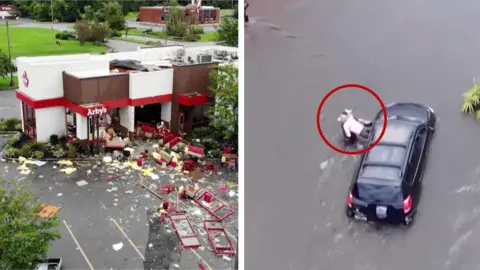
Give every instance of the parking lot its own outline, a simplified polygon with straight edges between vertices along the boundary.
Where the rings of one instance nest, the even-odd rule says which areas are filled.
[[[473,78],[480,76],[480,37],[475,30],[480,21],[478,14],[480,3],[476,1],[451,2],[443,1],[406,1],[392,2],[370,1],[301,1],[288,3],[268,0],[261,3],[250,3],[252,22],[245,30],[245,101],[247,105],[245,120],[246,238],[246,269],[362,269],[375,270],[379,269],[468,270],[480,268],[480,260],[474,253],[480,248],[479,207],[480,146],[477,142],[480,126],[472,118],[460,115],[461,95],[471,87]],[[437,133],[431,149],[423,184],[423,192],[416,220],[409,229],[372,226],[350,221],[345,216],[346,195],[357,161],[356,157],[339,155],[326,146],[318,134],[315,121],[317,107],[326,93],[337,86],[350,83],[363,84],[375,90],[386,103],[408,101],[423,103],[434,108],[439,118]],[[353,91],[333,97],[323,111],[322,124],[329,139],[339,138],[341,132],[336,119],[343,109],[355,105],[356,116],[368,118],[379,108],[379,104],[357,92]],[[275,195],[265,200],[265,189],[275,186]],[[264,104],[271,104],[272,109],[266,110]]]
[[[23,175],[16,169],[20,164],[2,163],[3,172],[0,179],[16,179],[21,182],[31,183],[41,203],[59,205],[63,208],[59,211],[61,238],[53,243],[49,257],[63,257],[64,265],[63,269],[144,269],[144,260],[155,266],[154,260],[163,259],[171,269],[198,269],[199,262],[207,269],[232,269],[235,257],[224,257],[214,255],[203,231],[201,220],[209,215],[203,211],[201,216],[192,215],[195,205],[186,201],[184,205],[195,231],[200,235],[202,247],[194,250],[185,248],[180,255],[178,239],[171,225],[165,225],[164,238],[172,239],[157,252],[161,254],[153,258],[148,258],[147,248],[159,248],[149,243],[149,219],[147,215],[147,209],[157,209],[162,201],[143,188],[135,184],[135,180],[140,178],[141,173],[133,170],[120,170],[90,162],[74,164],[78,171],[68,174],[59,171],[59,165],[50,163],[32,170],[29,175]],[[223,223],[230,233],[232,242],[236,244],[237,227],[236,214]],[[113,246],[121,242],[123,246],[118,250],[114,250]],[[80,186],[76,183],[84,179],[88,184]],[[166,180],[169,175],[165,174],[160,178]],[[175,253],[179,256],[169,256]]]

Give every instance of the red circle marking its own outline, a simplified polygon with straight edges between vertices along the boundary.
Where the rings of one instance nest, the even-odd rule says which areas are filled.
[[[383,102],[377,93],[365,86],[357,84],[346,84],[335,88],[327,93],[327,94],[322,100],[317,110],[316,119],[318,132],[325,143],[336,152],[347,155],[357,155],[362,154],[370,150],[374,147],[380,142],[383,137],[386,130],[387,124],[387,115],[386,108]],[[382,109],[384,121],[382,131],[380,135],[375,142],[371,144],[368,148],[356,151],[346,151],[338,148],[328,141],[324,134],[321,127],[320,118],[321,111],[326,101],[332,94],[346,88],[357,88],[365,91],[373,95],[380,104]]]

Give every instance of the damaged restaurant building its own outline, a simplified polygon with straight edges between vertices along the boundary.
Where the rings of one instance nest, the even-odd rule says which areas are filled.
[[[219,46],[184,48],[180,46],[140,48],[133,52],[109,53],[102,55],[83,54],[39,57],[17,57],[17,64],[19,79],[19,89],[15,92],[20,103],[23,132],[33,140],[48,141],[51,135],[65,136],[70,140],[90,140],[93,134],[104,133],[106,129],[112,128],[123,137],[135,137],[139,123],[159,124],[163,122],[173,134],[183,134],[191,132],[193,128],[205,125],[209,122],[208,109],[213,104],[214,100],[209,91],[210,81],[209,75],[212,65],[237,64],[237,48]]]

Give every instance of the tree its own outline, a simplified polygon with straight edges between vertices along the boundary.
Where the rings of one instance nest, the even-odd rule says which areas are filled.
[[[35,269],[38,263],[42,261],[46,256],[52,241],[60,238],[60,234],[57,228],[59,223],[57,217],[46,219],[42,219],[36,215],[39,211],[41,207],[35,200],[34,192],[26,188],[26,185],[19,185],[14,182],[0,184],[0,236],[0,269]]]
[[[88,22],[84,20],[80,20],[82,21],[78,21],[74,24],[74,28],[77,38],[81,45],[82,45],[89,39],[90,33],[90,27]]]
[[[225,139],[236,143],[238,140],[238,68],[233,65],[224,65],[213,68],[210,75],[211,81],[210,91],[212,92],[215,97],[215,104],[211,110],[210,115],[213,115],[213,121],[211,122],[217,130],[221,130]]]
[[[96,13],[91,6],[85,6],[84,8],[85,12],[83,18],[88,21],[95,21],[96,19]]]
[[[239,32],[238,24],[238,20],[228,18],[224,18],[226,19],[223,19],[221,25],[218,30],[217,32],[218,38],[218,43],[222,45],[230,46],[234,47],[238,47],[238,30]]]
[[[51,20],[50,11],[50,5],[46,3],[42,2],[35,2],[30,6],[31,8],[31,12],[30,12],[34,19],[38,21],[47,21]]]
[[[187,33],[188,27],[185,17],[184,9],[180,7],[177,1],[171,1],[169,4],[169,8],[167,22],[166,26],[167,30],[167,35],[177,37],[182,37]]]
[[[104,24],[97,22],[90,24],[90,35],[89,40],[93,41],[94,42],[104,43],[107,36],[108,30]]]
[[[111,29],[119,31],[125,28],[126,21],[123,15],[121,5],[117,2],[102,2],[103,5],[96,13],[95,19],[100,22],[106,22]]]
[[[0,77],[5,77],[9,75],[11,71],[12,72],[15,72],[16,70],[15,66],[12,63],[9,59],[7,55],[0,50]]]

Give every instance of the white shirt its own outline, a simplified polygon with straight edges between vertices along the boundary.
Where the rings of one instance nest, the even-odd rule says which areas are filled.
[[[343,128],[348,138],[349,137],[350,137],[352,132],[358,136],[359,136],[362,131],[364,127],[364,125],[358,121],[353,117],[349,117],[343,124]]]

